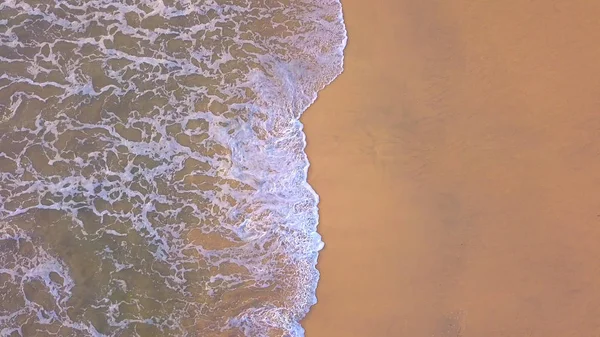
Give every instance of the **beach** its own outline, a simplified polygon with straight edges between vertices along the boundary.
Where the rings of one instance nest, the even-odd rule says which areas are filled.
[[[342,0],[344,17],[338,0],[225,0],[42,1],[0,0],[0,336],[117,336],[456,337],[600,337],[600,196],[600,114],[600,4],[592,1],[522,0],[493,1]]]
[[[595,336],[600,334],[600,261],[600,199],[597,186],[600,180],[600,142],[598,138],[600,95],[600,20],[600,4],[588,1],[507,1],[501,2],[380,0],[373,2],[342,0],[349,39],[345,54],[345,72],[323,91],[302,118],[308,142],[309,182],[320,196],[320,232],[325,243],[317,264],[321,275],[317,291],[318,302],[303,322],[307,337],[351,336],[480,337],[521,336],[534,337]]]

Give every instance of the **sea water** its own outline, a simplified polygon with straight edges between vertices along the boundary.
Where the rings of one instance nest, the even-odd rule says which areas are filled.
[[[318,91],[340,74],[346,37],[339,0],[1,0],[0,5],[0,336],[303,336],[299,321],[316,301],[315,290],[319,275],[314,265],[323,243],[316,230],[318,197],[307,183],[308,163],[300,115],[315,99]]]

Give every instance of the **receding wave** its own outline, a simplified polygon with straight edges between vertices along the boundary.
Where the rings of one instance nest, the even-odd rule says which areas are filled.
[[[316,257],[323,244],[316,230],[318,197],[306,182],[308,163],[299,115],[315,100],[317,92],[341,73],[346,37],[339,0],[3,0],[0,4],[0,336],[304,336],[299,321],[316,301]]]

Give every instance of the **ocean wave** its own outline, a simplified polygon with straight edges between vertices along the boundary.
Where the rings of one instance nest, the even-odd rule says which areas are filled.
[[[3,296],[0,308],[0,336],[27,336],[35,333],[80,336],[303,336],[299,321],[314,303],[318,273],[315,262],[323,243],[316,229],[318,221],[318,197],[307,183],[306,143],[299,116],[316,98],[317,92],[341,73],[346,37],[339,0],[47,0],[43,1],[5,0],[0,5],[0,285]]]

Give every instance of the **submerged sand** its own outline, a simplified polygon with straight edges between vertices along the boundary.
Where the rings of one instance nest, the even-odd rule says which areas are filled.
[[[308,337],[353,336],[473,337],[528,336],[595,336],[600,334],[600,20],[600,2],[581,0],[483,1],[343,0],[349,38],[344,74],[321,93],[318,102],[303,116],[311,163],[310,182],[320,195],[321,220],[319,229],[327,245],[318,259],[321,278],[317,294],[319,301],[304,322]]]

